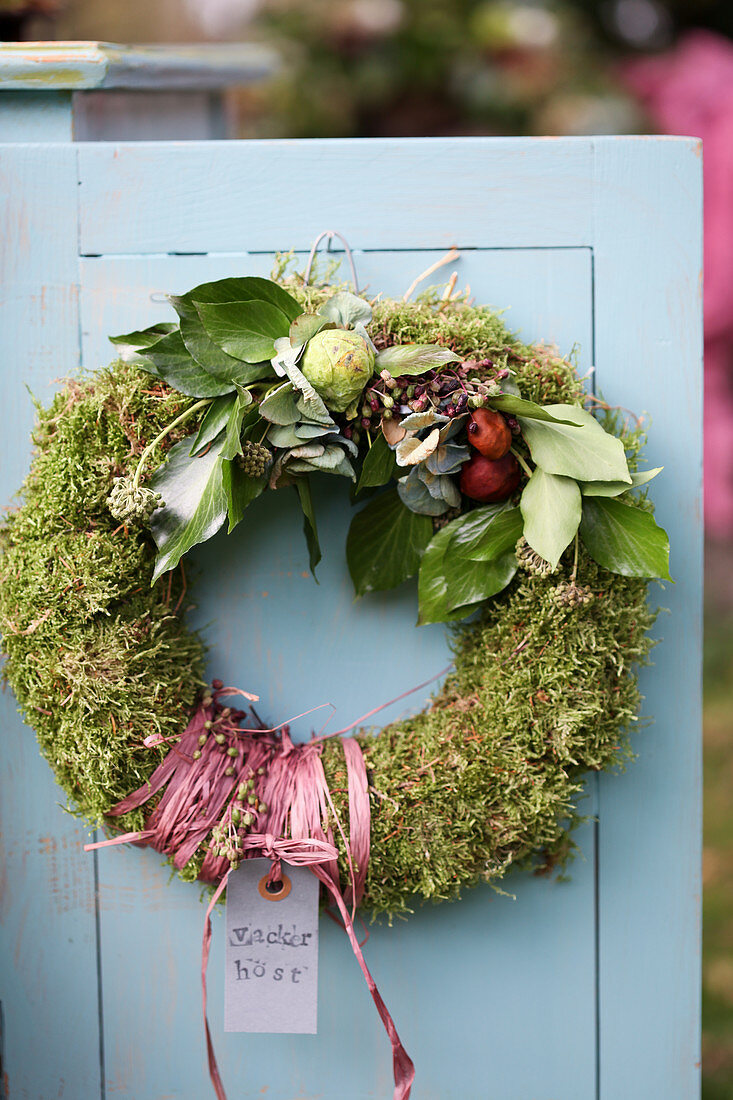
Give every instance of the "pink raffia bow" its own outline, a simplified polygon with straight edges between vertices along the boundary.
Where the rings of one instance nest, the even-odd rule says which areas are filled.
[[[364,891],[370,855],[370,805],[366,767],[360,744],[355,738],[343,736],[372,716],[441,677],[448,669],[369,712],[346,728],[297,745],[290,739],[287,722],[269,729],[240,727],[242,712],[235,712],[225,729],[238,751],[236,759],[221,754],[211,737],[198,749],[200,736],[221,709],[219,696],[237,695],[256,702],[257,696],[234,688],[216,687],[212,704],[199,707],[180,738],[143,786],[112,808],[111,815],[121,816],[163,791],[142,831],[123,834],[83,846],[86,851],[122,843],[149,845],[170,857],[177,869],[186,864],[219,821],[231,813],[234,794],[245,773],[266,772],[260,797],[268,809],[260,814],[258,833],[247,833],[240,841],[245,859],[259,856],[271,859],[270,881],[277,881],[281,862],[309,868],[335,901],[352,948],[393,1049],[394,1100],[409,1100],[416,1071],[368,968],[352,924]],[[212,934],[211,915],[226,886],[230,872],[228,860],[215,856],[208,849],[198,878],[217,885],[205,915],[202,954],[202,998],[209,1071],[218,1100],[226,1100],[208,1024],[206,975]],[[320,757],[324,740],[340,737],[347,768],[349,831],[348,838],[333,802]],[[326,835],[321,823],[328,818],[334,820],[343,842],[349,869],[349,884],[343,894],[339,882],[338,852],[330,826]]]

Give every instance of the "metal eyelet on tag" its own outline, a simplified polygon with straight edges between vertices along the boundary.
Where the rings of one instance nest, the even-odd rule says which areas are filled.
[[[257,886],[261,897],[268,901],[281,901],[291,893],[292,885],[290,878],[282,872],[279,882],[268,884],[269,875],[264,875]]]

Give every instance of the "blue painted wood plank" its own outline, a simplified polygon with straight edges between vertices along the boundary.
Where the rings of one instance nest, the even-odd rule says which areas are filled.
[[[588,826],[578,837],[584,855],[566,884],[516,875],[508,885],[517,901],[485,889],[474,891],[459,906],[426,907],[405,923],[373,929],[366,954],[419,1072],[415,1100],[462,1100],[490,1096],[508,1100],[588,1100],[596,1094],[594,830]],[[195,556],[205,575],[196,590],[197,622],[210,627],[211,672],[262,694],[261,712],[278,720],[327,699],[338,705],[337,728],[448,663],[443,628],[415,628],[415,585],[355,604],[342,553],[350,512],[344,487],[324,477],[315,494],[325,552],[318,588],[309,576],[300,518],[288,494],[263,498],[252,511],[252,525],[215,539]],[[168,872],[151,852],[100,851],[101,939],[108,1092],[148,1100],[164,1095],[182,1100],[208,1093],[199,1010],[199,958],[202,912],[196,888],[168,882]],[[323,920],[318,1037],[225,1036],[222,1017],[222,925],[217,919],[210,973],[213,1030],[224,1077],[234,1095],[290,1100],[294,1095],[328,1100],[374,1100],[391,1095],[389,1046],[344,936]],[[591,271],[589,250],[468,251],[454,266],[479,300],[507,306],[523,335],[555,338],[564,350],[580,341],[582,369],[591,365]],[[83,262],[82,315],[90,366],[107,352],[92,328],[121,329],[161,317],[162,304],[150,301],[150,292],[185,288],[200,280],[237,272],[268,274],[269,256],[94,258]],[[439,253],[369,253],[356,256],[361,280],[398,296]],[[373,676],[364,677],[364,653],[375,654]],[[303,720],[295,728],[306,736],[311,722]],[[410,713],[403,701],[392,713]],[[423,705],[419,694],[407,706]]]
[[[699,959],[701,803],[700,718],[701,590],[702,565],[701,480],[702,465],[701,182],[700,142],[683,139],[645,139],[634,143],[595,139],[594,227],[596,355],[599,382],[608,400],[651,413],[649,463],[666,467],[652,491],[660,522],[669,530],[672,542],[671,572],[678,583],[652,595],[670,613],[661,615],[655,632],[663,642],[653,653],[654,667],[644,673],[645,713],[654,716],[654,724],[635,739],[640,758],[622,778],[600,778],[600,950],[601,1100],[646,1100],[650,1097],[689,1100],[699,1095]]]
[[[324,228],[337,227],[355,248],[515,247],[588,245],[591,234],[592,145],[589,139],[568,140],[463,138],[455,139],[411,139],[274,141],[96,146],[80,143],[82,187],[81,252],[87,254],[167,252],[258,251],[307,247]],[[116,181],[114,208],[110,210],[110,172]]]
[[[41,93],[35,92],[19,91],[0,93],[0,142],[53,142],[70,141],[72,137],[72,96],[70,92],[54,91]]]
[[[95,915],[94,866],[80,849],[85,834],[78,822],[58,807],[62,796],[46,763],[41,759],[32,730],[21,723],[10,691],[0,696],[3,754],[0,787],[2,854],[2,889],[0,893],[0,962],[6,1095],[15,1098],[75,1097],[91,1100],[99,1095],[100,1081]],[[0,350],[3,375],[4,423],[0,447],[0,498],[7,503],[28,471],[33,408],[26,386],[47,401],[53,379],[78,367],[76,164],[71,147],[0,147],[0,203],[4,242],[0,257]]]

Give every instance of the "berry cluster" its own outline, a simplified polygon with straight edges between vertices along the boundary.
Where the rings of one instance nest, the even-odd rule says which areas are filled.
[[[253,478],[260,478],[267,472],[272,460],[272,455],[267,447],[261,443],[246,441],[243,445],[243,452],[238,461],[241,468],[246,475]]]
[[[265,768],[261,767],[255,772],[250,769],[250,775],[239,784],[228,818],[213,828],[211,835],[210,849],[215,856],[228,860],[232,870],[236,869],[243,854],[242,841],[245,835],[255,823],[256,815],[266,813],[268,806],[259,799],[255,791],[256,777],[265,776]]]
[[[477,360],[473,359],[439,371],[433,369],[418,377],[395,377],[387,370],[382,370],[380,374],[364,393],[356,420],[346,423],[342,430],[345,436],[359,443],[363,431],[378,427],[381,421],[431,409],[451,418],[483,406],[487,398],[500,392],[500,381],[510,373],[505,367],[494,370],[493,360],[487,359]],[[477,370],[488,377],[481,377],[476,375]]]
[[[107,500],[107,505],[113,517],[123,523],[138,521],[144,523],[149,521],[152,515],[163,503],[161,495],[147,488],[140,486],[136,486],[131,478],[123,477],[116,477]]]
[[[572,581],[564,582],[551,589],[550,597],[557,606],[562,609],[575,609],[590,604],[594,599],[594,594],[588,586],[579,585]]]
[[[516,545],[516,557],[520,567],[530,574],[536,576],[542,577],[550,575],[556,571],[551,564],[534,551],[528,543],[523,535],[518,541]]]

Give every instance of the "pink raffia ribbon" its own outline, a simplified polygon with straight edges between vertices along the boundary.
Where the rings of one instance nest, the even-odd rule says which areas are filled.
[[[218,686],[208,706],[200,705],[183,734],[143,786],[118,803],[109,813],[117,817],[137,808],[163,791],[144,828],[83,846],[87,851],[123,843],[145,844],[168,856],[179,870],[192,857],[215,826],[231,823],[237,788],[244,778],[262,775],[257,796],[267,809],[255,812],[257,828],[239,840],[244,858],[265,857],[272,861],[270,880],[277,880],[281,862],[310,868],[332,897],[340,913],[347,936],[392,1045],[395,1089],[392,1100],[408,1100],[416,1072],[366,963],[352,923],[363,895],[370,853],[370,806],[366,768],[361,747],[356,739],[341,737],[364,719],[343,730],[296,745],[291,740],[286,722],[271,729],[240,727],[245,713],[221,707],[220,696],[238,695],[250,700],[258,698],[242,690]],[[217,1100],[226,1100],[208,1023],[206,977],[212,932],[211,915],[229,880],[229,862],[207,850],[198,878],[217,885],[205,915],[202,954],[202,1000],[209,1070]],[[320,757],[324,740],[340,736],[347,767],[349,834],[348,838],[333,802]],[[345,893],[341,893],[337,850],[331,826],[325,833],[321,822],[333,818],[345,848],[350,880]],[[216,719],[216,727],[237,755],[222,752],[214,737],[207,737],[202,746],[198,741]],[[384,708],[378,707],[365,718]]]

